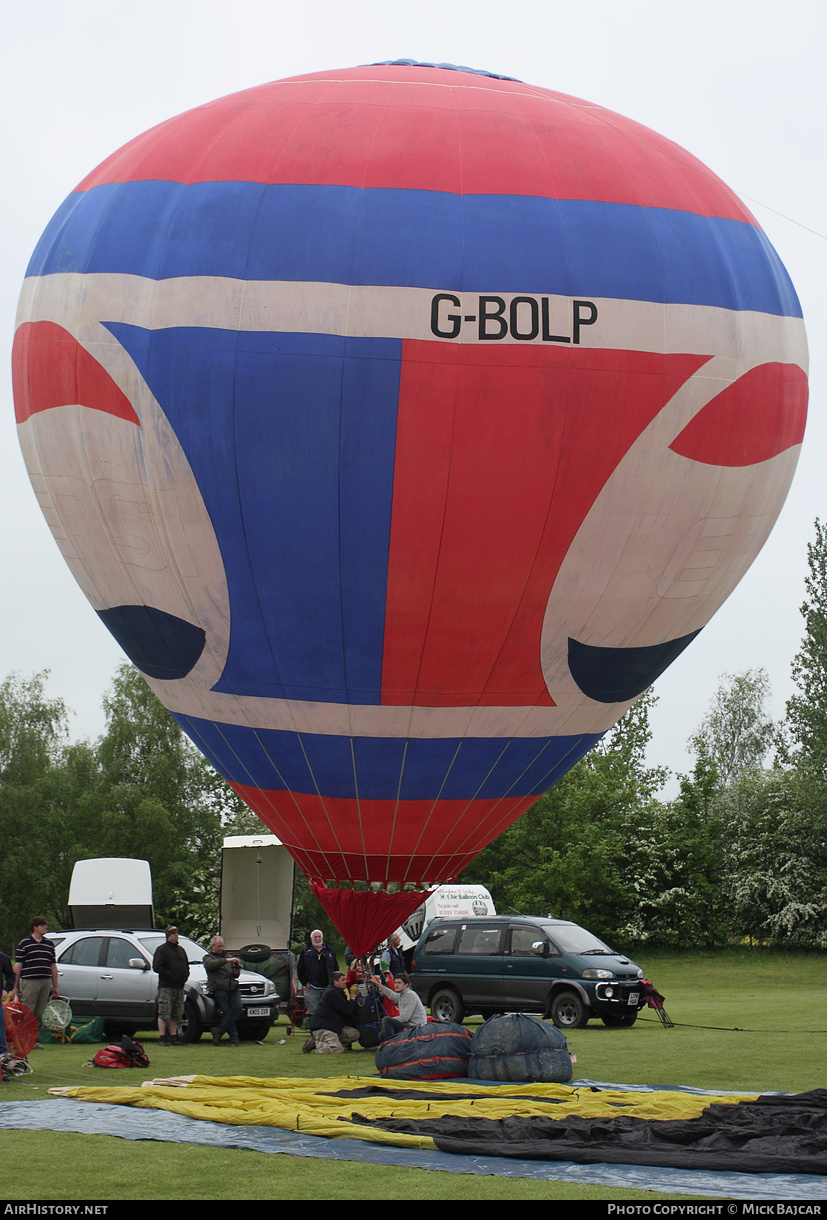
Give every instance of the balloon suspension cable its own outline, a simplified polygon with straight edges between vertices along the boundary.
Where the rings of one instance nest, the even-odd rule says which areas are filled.
[[[377,985],[374,980],[374,973],[372,965],[369,964],[369,959],[373,959],[374,955],[378,953],[378,945],[368,953],[359,958],[363,972],[363,982],[366,986],[367,994],[379,997],[380,993]],[[381,965],[379,968],[381,978]]]

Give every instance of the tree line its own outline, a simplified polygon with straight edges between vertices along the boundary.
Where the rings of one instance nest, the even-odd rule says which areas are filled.
[[[594,749],[468,867],[461,880],[488,885],[500,911],[553,915],[581,923],[613,943],[708,947],[742,942],[827,948],[827,529],[818,521],[808,551],[803,640],[792,667],[796,690],[779,725],[768,717],[769,684],[763,669],[724,677],[691,743],[693,764],[673,801],[657,798],[669,773],[645,762],[654,692],[647,692]],[[69,926],[68,889],[74,861],[87,857],[134,856],[151,862],[157,923],[175,922],[198,940],[218,929],[220,847],[225,834],[261,833],[262,825],[195,749],[131,665],[121,665],[104,700],[105,731],[96,742],[71,742],[67,705],[46,695],[46,674],[7,676],[0,689],[0,946],[12,950],[34,914],[45,914],[52,927]],[[323,917],[304,879],[297,873],[293,946],[300,946]]]
[[[27,678],[13,672],[0,683],[0,948],[11,954],[35,914],[45,915],[52,929],[69,927],[68,891],[73,867],[77,859],[126,856],[149,860],[152,874],[154,907],[158,927],[173,923],[199,941],[218,932],[221,846],[224,835],[269,833],[191,743],[130,663],[120,665],[103,700],[105,731],[96,742],[69,740],[70,711],[63,700],[46,696],[46,671]],[[294,897],[294,945],[302,946],[325,915],[305,880],[298,872]]]

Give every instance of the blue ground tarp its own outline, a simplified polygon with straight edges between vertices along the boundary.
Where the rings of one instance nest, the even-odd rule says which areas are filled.
[[[6,1102],[0,1108],[0,1128],[70,1131],[88,1134],[103,1134],[127,1139],[185,1143],[381,1165],[394,1165],[456,1173],[578,1183],[640,1191],[658,1191],[746,1200],[799,1200],[817,1202],[827,1198],[827,1178],[810,1175],[784,1175],[702,1172],[619,1165],[586,1165],[524,1161],[495,1157],[470,1157],[372,1144],[350,1139],[327,1140],[269,1127],[239,1127],[196,1120],[158,1110],[141,1110],[105,1104],[59,1100]]]

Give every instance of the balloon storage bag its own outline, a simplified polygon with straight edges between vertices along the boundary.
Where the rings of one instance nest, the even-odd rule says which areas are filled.
[[[565,1083],[572,1079],[572,1065],[566,1037],[552,1023],[522,1014],[504,1014],[491,1017],[476,1031],[471,1042],[468,1074],[470,1078],[484,1081]]]
[[[430,1022],[424,1025],[409,1027],[380,1045],[376,1053],[375,1063],[378,1074],[385,1078],[403,1080],[440,1080],[466,1077],[468,1073],[468,1062],[472,1035],[460,1025],[448,1022]]]
[[[72,1020],[61,1033],[51,1033],[50,1042],[57,1044],[88,1044],[99,1043],[105,1040],[105,1017],[96,1017],[86,1020]]]

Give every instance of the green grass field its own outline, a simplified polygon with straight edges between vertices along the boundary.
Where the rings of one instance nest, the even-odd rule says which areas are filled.
[[[666,1009],[677,1027],[667,1031],[649,1011],[630,1029],[608,1029],[597,1021],[568,1039],[576,1056],[575,1077],[622,1083],[695,1086],[717,1090],[798,1092],[827,1086],[827,1014],[825,1010],[827,954],[788,954],[746,949],[704,954],[637,953],[636,959],[666,999]],[[164,1145],[66,1133],[1,1130],[5,1198],[17,1200],[225,1199],[350,1199],[386,1197],[387,1172],[375,1166],[182,1145]],[[205,1041],[185,1048],[159,1048],[153,1035],[142,1039],[152,1064],[139,1077],[187,1074],[315,1077],[321,1074],[372,1074],[373,1053],[359,1050],[345,1057],[302,1056],[303,1035],[289,1037],[286,1024],[275,1025],[264,1045],[243,1044],[237,1051]],[[575,1184],[411,1170],[394,1172],[393,1194],[402,1199],[641,1199],[641,1192],[585,1187]],[[125,1074],[84,1067],[96,1047],[52,1046],[32,1053],[33,1074],[0,1086],[2,1101],[44,1099],[56,1085],[122,1084]],[[645,1199],[679,1198],[652,1192]]]

